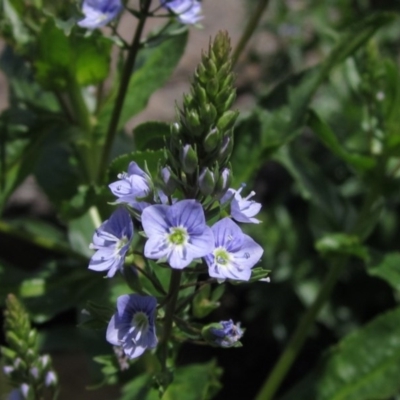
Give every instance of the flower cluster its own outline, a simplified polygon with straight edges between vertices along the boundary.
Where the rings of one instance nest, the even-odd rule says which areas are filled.
[[[93,30],[104,26],[116,19],[123,9],[123,5],[121,0],[84,0],[82,4],[82,12],[84,16],[83,20],[78,21],[78,25],[89,30]],[[202,12],[200,0],[160,0],[161,6],[169,11],[176,16],[179,21],[183,24],[195,24],[202,19],[201,10]]]
[[[233,142],[233,127],[238,113],[228,110],[235,97],[231,68],[229,39],[226,34],[220,34],[197,69],[191,92],[184,99],[183,109],[179,110],[179,121],[171,125],[171,134],[164,149],[165,159],[159,161],[158,170],[151,173],[145,164],[144,170],[134,161],[130,161],[126,171],[117,175],[118,179],[108,186],[115,199],[116,210],[95,232],[91,246],[96,251],[90,260],[89,269],[105,273],[111,279],[119,270],[128,281],[132,263],[136,263],[137,256],[147,269],[135,264],[141,272],[141,278],[150,280],[156,291],[164,297],[160,304],[165,304],[165,313],[161,312],[157,316],[164,324],[161,345],[165,347],[173,330],[174,317],[181,317],[174,314],[176,300],[182,300],[179,294],[182,275],[195,277],[208,271],[212,283],[228,281],[247,282],[251,279],[254,267],[261,259],[264,249],[249,236],[244,233],[238,223],[261,223],[256,217],[260,211],[261,204],[251,199],[255,194],[252,190],[247,197],[242,197],[243,185],[238,190],[231,187],[232,172],[229,161]],[[145,290],[139,285],[131,285],[136,293],[122,295],[117,300],[117,309],[108,324],[106,336],[109,343],[118,347],[117,352],[130,359],[138,357],[147,349],[152,349],[157,345],[156,326],[157,299],[150,294],[157,293]],[[243,332],[239,325],[229,320],[198,329],[198,338],[214,346],[227,347],[237,347]],[[189,11],[197,15],[198,1],[165,1],[161,3],[182,18]],[[171,271],[168,293],[153,277],[157,277],[157,268],[169,267]],[[136,247],[133,253],[134,224],[145,239],[142,253],[140,240],[135,241]],[[168,349],[160,350],[161,361],[165,366]],[[253,274],[254,279],[260,279],[266,276],[262,269]],[[190,288],[198,285],[196,281],[189,283]],[[207,85],[212,77],[213,86]],[[217,303],[209,301],[212,307]]]

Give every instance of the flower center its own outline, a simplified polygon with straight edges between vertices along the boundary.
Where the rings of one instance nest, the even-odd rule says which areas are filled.
[[[124,247],[128,242],[129,241],[127,236],[123,236],[117,243],[116,246],[116,250],[118,251]]]
[[[149,322],[148,317],[144,312],[136,312],[133,317],[132,321],[132,325],[133,325],[139,329],[141,331],[145,331],[147,330],[149,326]]]
[[[183,245],[187,243],[188,239],[188,234],[186,228],[182,227],[172,227],[174,228],[170,228],[170,232],[168,235],[168,239],[171,244],[176,245]]]
[[[222,265],[220,266],[225,266],[231,261],[229,252],[224,248],[222,247],[218,247],[220,248],[216,248],[213,253],[217,264]]]

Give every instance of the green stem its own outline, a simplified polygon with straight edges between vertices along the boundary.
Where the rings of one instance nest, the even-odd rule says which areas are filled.
[[[71,249],[68,245],[56,242],[48,238],[31,234],[11,225],[4,222],[0,220],[0,232],[28,242],[45,249],[67,255],[79,260],[87,262],[89,260],[85,256]]]
[[[235,65],[240,55],[250,39],[258,25],[261,18],[269,3],[269,0],[260,0],[257,5],[246,26],[240,39],[233,52],[232,57],[232,64]]]
[[[168,347],[168,343],[171,336],[173,322],[176,303],[178,298],[180,282],[181,280],[182,270],[172,269],[171,274],[170,283],[168,293],[169,301],[166,306],[163,335],[160,343],[162,367],[163,371],[167,371]]]
[[[116,134],[118,129],[118,125],[129,83],[138,53],[141,46],[140,41],[147,17],[148,12],[151,4],[151,0],[146,0],[143,5],[142,9],[140,11],[140,17],[137,26],[123,71],[117,96],[108,128],[104,146],[100,161],[98,179],[100,182],[105,172],[108,164],[110,151]]]
[[[343,256],[338,258],[327,274],[320,288],[316,298],[311,306],[304,315],[271,373],[262,387],[255,400],[271,400],[279,387],[296,358],[304,343],[313,324],[321,309],[331,294],[342,271],[347,263],[347,257]],[[351,233],[359,236],[360,238],[365,239],[364,224],[365,220],[373,207],[380,193],[381,178],[385,170],[386,164],[386,159],[381,159],[378,165],[374,182],[365,200]]]
[[[301,349],[311,327],[320,310],[330,295],[342,270],[346,264],[346,259],[341,258],[330,269],[324,281],[314,302],[303,317],[300,322],[295,332],[287,345],[285,350],[278,361],[268,379],[256,398],[256,400],[268,400],[272,399],[276,391],[279,387],[289,369],[295,360],[298,353]]]

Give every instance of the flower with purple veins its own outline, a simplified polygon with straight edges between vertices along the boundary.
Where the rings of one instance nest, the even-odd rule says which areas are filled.
[[[123,6],[120,0],[84,0],[82,6],[82,11],[85,16],[85,18],[78,22],[78,25],[82,27],[87,28],[92,30],[106,25],[111,21],[116,18],[118,14],[122,11]]]
[[[196,0],[160,0],[162,6],[166,8],[177,16],[179,21],[184,24],[195,24],[200,21],[203,17],[201,14],[201,5],[200,1]]]
[[[148,197],[152,190],[152,185],[150,176],[139,167],[136,162],[130,162],[127,173],[123,173],[118,175],[119,180],[110,184],[109,187],[111,191],[117,198],[117,203],[125,203],[137,210],[141,211],[150,204],[142,200],[147,197]]]
[[[118,269],[122,270],[126,254],[128,250],[133,237],[134,230],[132,220],[128,211],[123,208],[118,208],[95,232],[93,238],[93,242],[90,246],[90,248],[97,250],[90,260],[89,269],[97,271],[108,271],[107,277],[113,277]]]
[[[243,335],[243,331],[240,327],[240,323],[234,324],[232,320],[227,321],[220,321],[221,328],[219,329],[214,327],[209,330],[215,337],[214,342],[219,346],[226,348],[236,346]]]
[[[258,214],[260,210],[262,205],[259,203],[249,199],[255,195],[255,192],[253,191],[246,197],[242,199],[241,192],[243,189],[244,185],[236,191],[231,188],[226,193],[220,200],[221,204],[228,202],[231,198],[231,214],[232,218],[238,222],[259,224],[261,221],[253,217]]]
[[[214,234],[215,242],[214,249],[204,258],[209,268],[209,275],[221,281],[227,279],[248,281],[251,276],[251,269],[260,259],[263,253],[262,247],[255,242],[251,237],[243,233],[239,226],[229,218],[224,218],[213,225],[212,230]]]
[[[151,296],[143,296],[135,294],[118,296],[117,303],[117,310],[111,319],[107,328],[106,337],[107,341],[113,345],[117,346],[121,346],[126,356],[131,359],[138,357],[147,349],[151,349],[155,347],[157,343],[157,338],[155,332],[155,313],[157,302],[156,298]]]
[[[211,252],[214,246],[214,239],[212,231],[206,224],[204,212],[201,204],[194,200],[181,200],[170,206],[164,205],[153,205],[146,208],[142,214],[142,222],[143,228],[148,238],[144,249],[144,253],[147,258],[159,260],[165,259],[173,269],[182,269],[188,266],[195,258],[199,258],[205,256]]]

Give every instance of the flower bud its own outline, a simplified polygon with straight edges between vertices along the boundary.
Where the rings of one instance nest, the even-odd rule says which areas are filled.
[[[164,193],[168,196],[172,195],[176,188],[177,188],[177,184],[174,178],[173,178],[171,169],[168,166],[163,168],[160,171],[160,176],[162,184],[162,189]]]
[[[228,168],[224,168],[221,172],[220,176],[217,182],[215,191],[214,192],[214,196],[218,199],[222,197],[226,193],[230,186],[232,178],[230,169]]]
[[[229,110],[224,112],[222,116],[218,119],[218,121],[216,125],[219,130],[224,133],[233,127],[239,114],[239,112],[237,111],[233,111]]]
[[[213,104],[209,103],[205,103],[200,105],[200,110],[199,108],[200,116],[201,118],[204,123],[209,125],[214,124],[217,117],[217,112],[216,108]]]
[[[204,168],[200,174],[198,182],[201,193],[205,196],[207,196],[213,193],[215,186],[215,177],[213,173],[208,168]]]
[[[191,145],[187,144],[181,149],[180,154],[180,161],[182,169],[185,173],[189,174],[193,173],[196,169],[198,165],[198,159],[196,151],[195,151]]]
[[[213,128],[207,135],[204,140],[203,143],[204,148],[207,153],[210,153],[216,149],[221,140],[221,136],[219,131],[217,128]]]
[[[50,370],[46,375],[45,380],[45,386],[48,387],[52,387],[56,386],[58,381],[57,376],[54,372],[55,371]]]
[[[207,342],[213,346],[226,348],[235,347],[241,347],[240,339],[243,335],[243,331],[240,327],[240,322],[236,326],[231,319],[228,321],[221,321],[218,323],[213,323],[203,327],[202,332],[202,336]]]
[[[219,151],[218,157],[218,161],[222,164],[229,160],[231,153],[232,153],[234,141],[232,136],[229,134],[223,137],[222,145]]]

